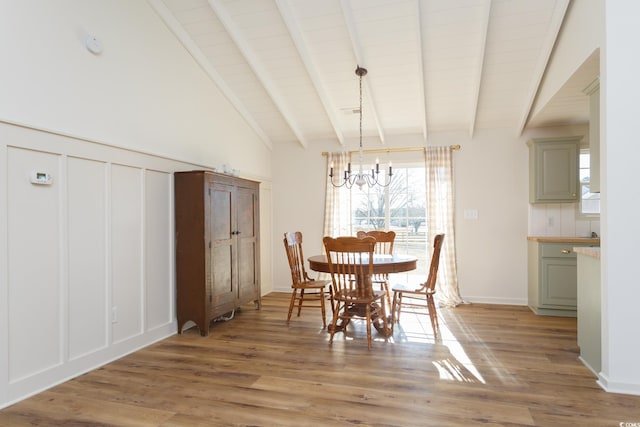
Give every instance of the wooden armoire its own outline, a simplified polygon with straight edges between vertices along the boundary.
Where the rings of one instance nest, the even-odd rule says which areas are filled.
[[[177,301],[177,312],[178,332],[182,333],[185,323],[192,320],[198,327],[202,336],[208,335],[211,321],[229,314],[241,305],[254,301],[256,308],[260,309],[259,203],[259,183],[253,181],[207,171],[190,171],[174,173]]]

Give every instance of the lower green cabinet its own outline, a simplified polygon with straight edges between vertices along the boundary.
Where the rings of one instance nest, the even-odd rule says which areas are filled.
[[[533,312],[539,315],[546,315],[570,317],[576,317],[577,303],[577,256],[573,248],[579,246],[595,246],[591,243],[561,242],[543,242],[528,240],[528,305]]]

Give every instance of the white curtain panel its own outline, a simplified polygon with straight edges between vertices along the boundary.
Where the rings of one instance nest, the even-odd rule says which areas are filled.
[[[323,236],[337,237],[351,235],[350,210],[350,192],[340,187],[334,187],[329,176],[330,169],[333,167],[333,183],[338,185],[344,183],[344,173],[350,160],[350,154],[342,152],[327,153],[326,189],[325,200],[325,210],[323,232]]]
[[[425,168],[427,196],[427,224],[429,244],[429,251],[432,251],[434,235],[441,233],[445,234],[441,255],[436,288],[436,297],[441,305],[448,306],[456,306],[463,302],[459,290],[457,273],[454,220],[454,191],[452,151],[451,147],[425,147]]]

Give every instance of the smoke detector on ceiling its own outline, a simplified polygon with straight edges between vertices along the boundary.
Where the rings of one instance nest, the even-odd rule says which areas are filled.
[[[84,43],[86,48],[92,53],[96,55],[102,53],[103,49],[102,43],[94,36],[90,35],[87,35],[84,39]]]

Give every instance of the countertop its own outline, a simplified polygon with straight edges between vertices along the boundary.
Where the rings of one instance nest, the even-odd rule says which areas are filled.
[[[599,259],[600,257],[600,247],[574,247],[573,250],[575,253],[584,255]]]
[[[582,237],[571,237],[549,236],[528,236],[527,239],[531,241],[535,241],[545,243],[573,243],[590,244],[599,245],[600,243],[600,238]]]

